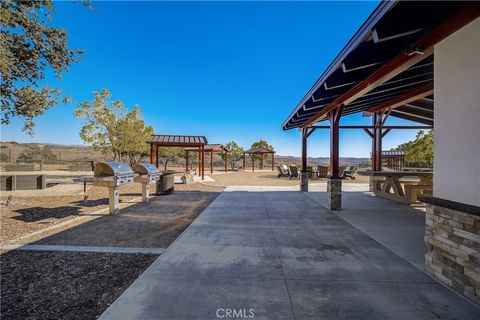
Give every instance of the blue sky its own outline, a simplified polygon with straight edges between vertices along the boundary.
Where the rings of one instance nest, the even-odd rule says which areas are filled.
[[[57,2],[53,25],[67,29],[70,46],[86,50],[81,62],[73,66],[69,73],[65,73],[62,82],[50,76],[46,82],[63,90],[64,94],[71,95],[75,103],[56,107],[38,119],[33,138],[21,132],[22,121],[16,120],[9,126],[2,126],[1,139],[5,141],[82,144],[79,134],[82,123],[73,116],[75,104],[92,98],[92,92],[108,88],[115,99],[121,99],[130,108],[136,103],[142,108],[145,121],[154,127],[156,133],[171,134],[206,135],[210,143],[224,143],[234,140],[244,147],[261,138],[268,140],[280,155],[300,155],[300,135],[296,130],[282,131],[281,124],[303,96],[376,6],[376,2],[93,2],[94,10],[88,10],[79,3]],[[363,131],[344,130],[341,136],[341,156],[368,157],[371,149],[370,140]],[[328,131],[319,129],[309,140],[309,156],[329,156]],[[416,131],[399,131],[389,133],[384,140],[385,149],[414,138]],[[357,115],[345,118],[342,124],[369,124],[370,120]],[[403,120],[391,119],[388,124],[406,124]]]

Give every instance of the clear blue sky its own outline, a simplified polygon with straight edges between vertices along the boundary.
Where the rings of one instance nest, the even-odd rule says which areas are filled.
[[[376,6],[377,2],[100,2],[94,2],[94,10],[89,10],[79,3],[56,2],[57,13],[52,24],[67,29],[70,46],[86,50],[81,63],[74,65],[69,73],[65,73],[62,81],[48,77],[47,83],[62,88],[64,93],[73,96],[75,103],[92,99],[92,93],[104,87],[109,89],[114,98],[123,100],[127,106],[140,105],[147,123],[153,126],[156,133],[171,134],[206,135],[210,143],[224,143],[233,140],[248,148],[254,140],[267,139],[281,155],[300,155],[300,135],[296,130],[282,131],[281,124],[303,96]],[[73,116],[74,104],[57,106],[38,119],[33,138],[21,132],[21,121],[16,120],[10,126],[2,126],[1,141],[42,142],[69,144],[82,144],[79,134],[81,122]],[[368,157],[371,149],[370,139],[361,131],[342,131],[341,140],[341,156]],[[328,132],[324,130],[315,133],[309,140],[309,156],[329,156]],[[397,131],[389,134],[384,141],[385,149],[414,138],[416,131]],[[368,124],[370,119],[354,116],[343,119],[343,124]],[[402,120],[389,120],[391,124],[405,124]]]

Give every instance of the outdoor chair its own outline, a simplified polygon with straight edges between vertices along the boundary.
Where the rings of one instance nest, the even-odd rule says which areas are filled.
[[[343,172],[343,177],[344,179],[349,178],[352,180],[355,180],[355,175],[357,171],[357,167],[353,166],[351,166]]]
[[[295,165],[290,165],[290,179],[298,179],[299,175],[297,166]]]
[[[317,167],[317,174],[318,178],[322,179],[326,179],[328,176],[328,170],[329,170],[328,166],[324,166],[320,165],[318,166]]]
[[[277,166],[278,173],[278,177],[280,178],[285,177],[289,177],[289,173],[287,169],[286,171],[283,166]]]
[[[314,178],[314,171],[312,166],[307,166],[307,171],[309,179],[310,178]]]

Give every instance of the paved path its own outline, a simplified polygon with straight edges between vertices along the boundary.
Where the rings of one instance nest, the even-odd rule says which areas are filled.
[[[438,283],[342,219],[334,215],[310,197],[302,193],[289,191],[269,192],[232,191],[222,193],[172,245],[122,295],[103,315],[101,319],[225,319],[227,309],[234,309],[237,314],[250,315],[249,310],[254,313],[254,319],[441,319],[480,319],[480,310]]]

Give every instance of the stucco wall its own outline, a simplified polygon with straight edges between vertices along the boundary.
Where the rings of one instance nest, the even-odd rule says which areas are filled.
[[[435,46],[434,55],[434,97],[435,101],[434,130],[435,147],[434,160],[434,197],[440,198],[472,205],[480,206],[480,18],[479,18]]]

